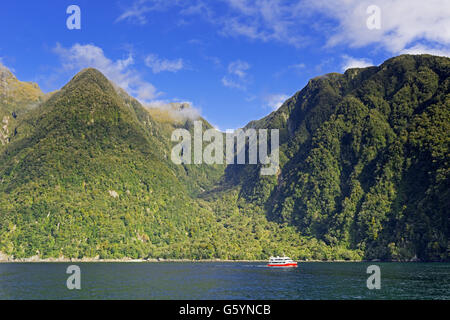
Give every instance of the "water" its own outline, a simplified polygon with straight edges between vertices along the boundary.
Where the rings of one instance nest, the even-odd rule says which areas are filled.
[[[73,263],[81,268],[81,290],[67,290],[66,281],[69,275],[65,272],[70,263],[26,263],[0,264],[0,299],[192,299],[377,299],[450,299],[450,263],[300,263],[297,269],[271,269],[260,263],[168,263]],[[370,275],[365,272],[370,264],[375,264],[381,267],[381,290],[367,290],[366,281]]]

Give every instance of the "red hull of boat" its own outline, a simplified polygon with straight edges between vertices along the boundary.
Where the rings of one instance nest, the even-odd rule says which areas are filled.
[[[297,267],[297,263],[291,263],[287,264],[269,264],[266,266],[271,267]]]

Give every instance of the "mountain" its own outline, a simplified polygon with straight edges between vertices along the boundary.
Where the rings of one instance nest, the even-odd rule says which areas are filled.
[[[146,246],[146,255],[150,254],[152,245],[164,240],[167,244],[175,238],[180,240],[199,223],[198,219],[208,221],[210,214],[198,208],[196,218],[177,213],[197,205],[188,198],[186,189],[179,181],[165,159],[164,144],[158,136],[158,128],[149,117],[145,118],[145,111],[135,99],[120,96],[111,83],[99,72],[93,69],[86,69],[79,73],[64,87],[43,104],[27,113],[15,128],[17,134],[0,157],[2,226],[9,229],[2,232],[2,244],[9,246],[5,251],[19,257],[38,255],[45,257],[53,256],[80,257],[84,256],[119,257],[126,255],[141,257]]]
[[[0,143],[0,149],[1,151],[15,133],[12,130],[15,124],[17,117],[19,117],[28,110],[32,108],[42,101],[44,95],[39,88],[37,84],[33,83],[19,81],[9,70],[0,63]]]
[[[425,55],[403,55],[389,60],[378,67],[348,70],[343,74],[329,74],[310,80],[307,86],[284,103],[279,109],[263,119],[249,123],[247,128],[280,128],[281,165],[277,177],[259,177],[258,168],[247,166],[229,166],[226,175],[227,184],[241,186],[240,197],[248,203],[257,203],[264,208],[269,218],[280,223],[284,222],[294,226],[303,234],[321,240],[330,245],[343,244],[349,248],[361,250],[366,259],[385,259],[406,260],[418,257],[423,260],[448,260],[450,231],[450,152],[450,58]]]
[[[186,104],[175,104],[148,109],[94,69],[84,69],[60,90],[46,96],[34,85],[19,82],[8,70],[4,71],[7,87],[23,86],[0,105],[4,116],[20,115],[8,124],[8,137],[0,151],[0,255],[18,259],[36,256],[40,258],[111,258],[266,259],[269,255],[285,253],[295,259],[344,260],[374,259],[393,260],[448,260],[450,196],[449,190],[450,98],[450,59],[425,55],[403,55],[389,60],[378,67],[348,70],[343,74],[334,73],[315,78],[273,113],[260,120],[250,122],[245,128],[280,129],[280,168],[275,176],[259,176],[260,165],[178,165],[170,160],[173,130],[183,128],[193,132],[193,119],[202,121],[204,129],[212,126]]]
[[[219,202],[208,202],[197,199],[195,195],[214,183],[223,175],[224,166],[176,165],[169,158],[172,145],[170,138],[174,128],[192,129],[192,121],[171,118],[158,122],[152,117],[153,110],[147,110],[137,101],[115,86],[96,69],[85,69],[79,73],[65,86],[42,103],[21,116],[14,128],[15,134],[0,155],[0,253],[18,259],[35,256],[42,258],[159,258],[253,258],[267,255],[263,250],[277,251],[282,246],[292,245],[301,241],[292,228],[283,234],[291,239],[278,244],[277,236],[282,227],[267,221],[263,214],[255,218],[247,218],[235,208],[221,215],[215,213],[216,208],[224,208]],[[267,246],[256,245],[255,235],[267,242]],[[205,121],[200,119],[208,128],[212,127]]]

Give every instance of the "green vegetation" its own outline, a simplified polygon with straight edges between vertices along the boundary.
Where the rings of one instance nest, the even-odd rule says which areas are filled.
[[[14,128],[16,124],[16,118],[34,107],[46,98],[44,95],[36,84],[32,83],[18,81],[14,75],[5,67],[0,62],[0,153],[4,148],[4,147],[15,133]]]
[[[37,93],[29,99],[0,101],[0,115],[22,110],[8,127],[9,132],[14,132],[0,150],[0,252],[15,257],[117,258],[264,259],[273,254],[286,254],[295,259],[337,260],[382,259],[408,260],[416,256],[423,260],[448,260],[450,199],[449,188],[450,103],[450,59],[430,56],[405,56],[390,59],[379,67],[349,70],[344,74],[331,74],[311,80],[307,86],[287,101],[280,109],[263,119],[249,123],[248,127],[280,129],[280,170],[277,176],[261,177],[257,165],[174,165],[170,159],[172,131],[176,128],[192,129],[192,122],[165,110],[147,110],[122,90],[116,88],[98,71],[88,68],[78,74],[61,90],[48,97]],[[30,109],[30,103],[40,102],[39,106]],[[212,127],[203,118],[204,128]],[[5,85],[0,94],[11,86]]]
[[[277,180],[267,181],[258,178],[257,170],[247,168],[227,168],[228,181],[236,181],[236,177],[243,177],[239,183],[243,187],[240,196],[250,203],[261,203],[271,220],[295,226],[303,234],[323,241],[330,246],[340,245],[362,251],[365,259],[408,260],[416,256],[423,260],[448,260],[450,196],[449,164],[450,130],[450,59],[442,57],[405,55],[387,61],[379,67],[348,70],[344,75],[332,74],[311,80],[308,86],[291,98],[277,111],[262,120],[249,123],[253,127],[280,128],[282,164]]]

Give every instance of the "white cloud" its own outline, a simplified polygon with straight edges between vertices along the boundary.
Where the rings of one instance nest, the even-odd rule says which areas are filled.
[[[286,1],[260,0],[223,0],[228,4],[232,11],[231,15],[221,20],[222,30],[222,34],[229,35],[239,35],[254,39],[261,40],[265,42],[272,41],[276,41],[290,44],[299,47],[305,39],[299,30],[303,22],[301,18],[303,16],[302,11],[303,5],[302,1],[298,1],[290,2]]]
[[[236,61],[232,62],[231,62],[228,67],[228,72],[231,74],[237,75],[241,79],[246,77],[246,72],[250,67],[250,66],[247,62],[239,60]]]
[[[401,53],[404,54],[430,54],[438,56],[443,56],[450,57],[450,48],[446,48],[439,46],[432,48],[426,46],[421,44],[418,44],[410,48],[402,50]]]
[[[430,0],[426,1],[420,0],[340,0],[331,2],[326,0],[307,1],[310,8],[337,20],[339,25],[335,33],[328,39],[328,45],[348,44],[354,47],[361,47],[371,44],[379,44],[389,52],[397,54],[407,50],[412,46],[416,46],[418,42],[422,42],[421,48],[430,52],[436,50],[436,46],[445,47],[448,53],[450,42],[450,0]],[[371,30],[367,27],[366,22],[370,15],[366,11],[371,4],[380,7],[381,28]]]
[[[276,110],[283,105],[283,104],[289,97],[288,95],[282,94],[273,94],[266,97],[265,98],[265,106],[271,108],[272,110]]]
[[[302,1],[292,3],[270,0],[222,0],[222,4],[226,4],[227,10],[218,10],[210,2],[203,0],[192,0],[188,1],[176,0],[167,1],[163,0],[137,0],[130,7],[126,8],[123,12],[116,20],[117,22],[126,20],[132,22],[140,24],[144,24],[148,22],[147,16],[150,12],[155,11],[166,10],[170,8],[174,8],[174,12],[180,16],[187,17],[195,15],[200,16],[207,21],[218,26],[221,34],[227,36],[243,36],[253,39],[261,40],[265,42],[274,40],[291,44],[299,47],[304,37],[298,33],[299,25],[303,22],[299,18],[301,11]]]
[[[369,66],[373,66],[373,62],[368,59],[363,58],[359,59],[351,57],[347,55],[343,55],[342,57],[343,59],[342,70],[344,73],[347,69],[354,68],[364,68]]]
[[[228,75],[225,75],[222,79],[222,84],[227,87],[234,88],[242,90],[246,90],[246,86],[249,81],[247,72],[250,68],[250,65],[244,61],[238,60],[233,62],[229,63],[228,68]]]
[[[164,59],[160,59],[157,55],[153,54],[149,54],[145,59],[145,65],[152,69],[153,73],[159,73],[165,71],[172,72],[176,72],[184,68],[184,63],[182,59],[170,60]]]
[[[167,1],[161,0],[137,0],[130,7],[126,8],[122,14],[115,20],[118,22],[126,20],[135,23],[143,25],[147,23],[148,21],[146,16],[149,12],[163,10],[166,6]]]
[[[173,118],[181,120],[198,120],[201,116],[201,111],[199,108],[195,107],[193,103],[189,101],[185,101],[171,102],[167,100],[155,100],[151,102],[144,105],[145,107],[150,108],[155,108],[167,111]]]
[[[78,70],[83,68],[92,67],[97,69],[105,75],[109,79],[117,85],[144,103],[154,99],[160,95],[152,84],[144,81],[137,71],[131,68],[135,61],[130,53],[126,59],[114,61],[106,57],[102,49],[92,44],[82,45],[77,43],[70,48],[64,48],[58,43],[53,51],[58,55],[61,60],[65,70]]]
[[[217,26],[221,35],[232,36],[241,36],[266,42],[275,41],[289,44],[298,47],[311,40],[310,36],[304,32],[311,28],[326,35],[329,47],[343,44],[355,47],[361,47],[371,44],[377,44],[394,54],[414,49],[417,45],[421,46],[421,52],[432,53],[436,51],[447,54],[450,46],[450,0],[338,0],[334,1],[324,0],[285,1],[277,0],[222,0],[223,5],[220,11],[207,0],[193,0],[189,1],[175,0],[171,1],[161,0],[136,0],[131,7],[127,8],[117,20],[128,20],[143,24],[147,22],[147,14],[152,11],[174,8],[174,13],[182,16],[197,15]],[[368,18],[367,8],[374,5],[381,9],[381,29],[368,30],[366,23]]]

